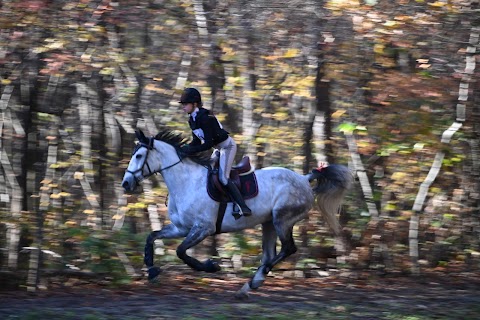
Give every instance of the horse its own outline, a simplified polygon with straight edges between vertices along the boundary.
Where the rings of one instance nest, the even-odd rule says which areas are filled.
[[[322,168],[313,169],[309,174],[302,175],[283,167],[267,167],[253,171],[258,185],[258,195],[245,201],[254,214],[247,217],[235,217],[233,204],[226,207],[221,224],[217,223],[220,203],[212,199],[207,191],[208,175],[212,167],[210,151],[188,156],[182,154],[181,147],[188,142],[178,133],[164,129],[154,137],[147,137],[139,130],[135,132],[138,140],[123,178],[122,186],[126,192],[132,192],[142,180],[156,173],[161,174],[168,189],[168,214],[171,222],[159,230],[152,231],[146,239],[144,262],[147,268],[149,281],[156,281],[162,270],[154,265],[154,240],[159,239],[184,238],[176,250],[177,256],[194,270],[212,273],[220,270],[219,264],[212,259],[202,262],[187,254],[187,250],[198,244],[207,237],[215,234],[236,232],[262,224],[262,254],[261,263],[251,279],[234,295],[238,298],[247,299],[252,289],[258,289],[264,282],[272,268],[297,251],[293,237],[293,227],[299,221],[306,218],[315,203],[326,218],[330,226],[339,235],[341,231],[336,216],[345,195],[351,184],[353,176],[346,166],[333,164]],[[277,239],[280,239],[281,248],[277,254]]]

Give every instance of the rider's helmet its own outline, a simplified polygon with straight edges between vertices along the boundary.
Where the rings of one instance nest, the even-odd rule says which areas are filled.
[[[199,103],[199,105],[202,105],[202,102],[200,93],[197,89],[193,88],[186,88],[183,92],[181,96],[180,103]]]

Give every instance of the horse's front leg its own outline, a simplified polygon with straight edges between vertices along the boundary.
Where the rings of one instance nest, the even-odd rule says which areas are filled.
[[[190,231],[183,242],[181,243],[177,249],[177,256],[189,266],[193,269],[197,271],[203,271],[212,273],[220,270],[219,264],[210,259],[203,263],[192,257],[187,255],[186,251],[190,248],[196,245],[202,241],[208,236],[213,235],[215,230],[214,227],[202,226],[194,226]]]
[[[167,239],[184,237],[188,234],[188,230],[178,229],[174,224],[170,224],[165,226],[160,230],[156,231],[152,231],[147,238],[145,248],[144,262],[148,269],[148,280],[153,281],[157,278],[161,271],[159,267],[154,267],[154,241],[158,239]]]

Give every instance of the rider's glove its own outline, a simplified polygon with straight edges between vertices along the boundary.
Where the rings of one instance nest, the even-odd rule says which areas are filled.
[[[180,154],[185,156],[190,154],[190,152],[191,154],[190,149],[188,145],[183,145],[185,146],[180,147]]]

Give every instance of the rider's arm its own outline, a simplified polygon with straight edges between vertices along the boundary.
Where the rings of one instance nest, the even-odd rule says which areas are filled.
[[[204,151],[211,149],[214,145],[214,129],[211,123],[211,116],[206,115],[199,119],[199,128],[203,131],[204,137],[204,141],[202,144],[200,139],[193,133],[193,139],[191,143],[183,147],[182,146],[182,151],[187,154],[191,154]]]

